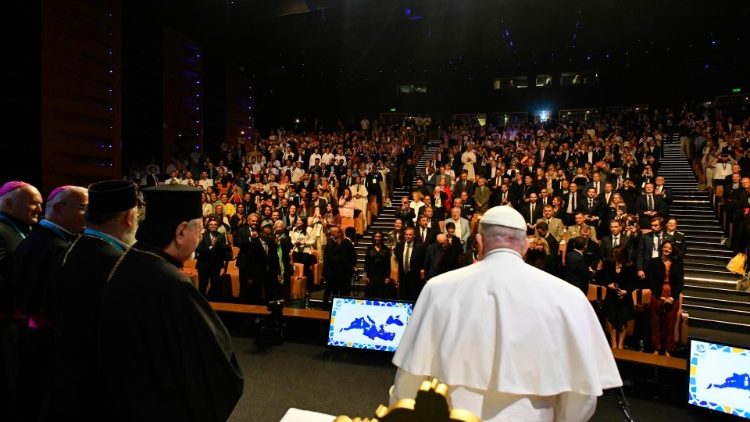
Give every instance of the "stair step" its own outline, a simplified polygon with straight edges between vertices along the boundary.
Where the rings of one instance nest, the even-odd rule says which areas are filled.
[[[717,257],[726,257],[727,261],[734,256],[733,252],[718,245],[714,248],[715,247],[691,247],[688,244],[688,251],[687,256],[692,257],[696,256],[698,257],[702,257],[707,255]]]
[[[711,264],[715,265],[719,265],[725,267],[731,258],[728,258],[724,256],[700,255],[694,255],[690,252],[693,250],[689,247],[687,256],[685,258],[685,262],[686,266],[695,264],[706,265]]]
[[[750,312],[750,302],[732,300],[717,298],[692,296],[690,295],[684,295],[684,304],[689,304],[692,306],[704,306],[719,309],[736,310]]]
[[[719,243],[720,238],[717,237],[712,239],[707,238],[702,236],[698,238],[703,240],[698,241],[696,240],[692,240],[690,237],[686,236],[686,241],[689,250],[692,247],[711,247],[724,244]]]
[[[726,271],[726,264],[723,260],[719,261],[709,261],[697,260],[686,258],[685,261],[685,268],[706,269],[722,270]]]
[[[720,270],[700,268],[685,268],[685,277],[698,278],[703,278],[713,280],[724,283],[727,282],[731,283],[735,283],[738,277],[738,276],[725,270]]]
[[[689,313],[691,317],[699,318],[745,325],[750,329],[750,311],[736,310],[735,309],[719,308],[711,306],[695,305],[684,303],[682,308]]]
[[[723,231],[717,227],[716,229],[693,228],[689,227],[681,227],[681,231],[688,237],[709,236],[718,236],[720,237],[723,233]]]
[[[750,294],[746,292],[740,292],[736,291],[733,285],[731,286],[723,284],[717,285],[714,283],[709,285],[690,282],[689,284],[685,284],[683,292],[696,297],[703,297],[727,300],[746,303],[750,303]]]
[[[709,217],[685,216],[678,221],[681,226],[692,226],[699,227],[705,225],[718,225],[719,223],[718,219]]]
[[[724,280],[718,280],[713,277],[709,277],[687,276],[687,274],[684,278],[686,284],[704,285],[709,286],[714,286],[719,288],[728,289],[735,288],[736,284],[736,281]]]
[[[741,333],[747,333],[750,328],[750,324],[735,323],[731,322],[700,317],[691,315],[688,321],[688,327],[704,328],[714,330],[720,330]]]

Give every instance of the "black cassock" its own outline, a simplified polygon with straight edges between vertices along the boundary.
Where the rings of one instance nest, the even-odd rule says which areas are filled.
[[[100,370],[105,386],[109,420],[128,421],[226,421],[243,392],[243,377],[232,350],[231,337],[221,321],[187,276],[177,270],[180,264],[162,251],[149,245],[137,242],[116,264],[102,295],[100,346]]]
[[[13,281],[16,294],[16,307],[21,309],[24,315],[46,315],[50,296],[49,285],[53,274],[58,266],[63,254],[75,237],[61,232],[56,232],[40,224],[21,242],[14,253],[13,262]]]
[[[102,420],[103,404],[102,386],[97,372],[98,336],[101,296],[106,281],[116,262],[126,249],[122,245],[93,235],[82,234],[71,246],[63,257],[61,267],[53,278],[51,309],[51,321],[56,330],[54,385],[52,395],[52,414],[59,420],[75,418],[80,421]]]
[[[16,294],[16,307],[30,320],[21,331],[19,361],[19,382],[18,386],[19,404],[23,413],[31,419],[45,419],[49,410],[49,399],[52,386],[54,339],[55,335],[49,322],[49,314],[50,286],[53,274],[59,266],[59,262],[74,236],[64,232],[58,228],[50,228],[40,224],[18,245],[13,257],[13,281]]]

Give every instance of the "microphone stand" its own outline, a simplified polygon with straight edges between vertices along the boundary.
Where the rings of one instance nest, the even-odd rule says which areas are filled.
[[[619,393],[616,393],[618,405],[623,415],[625,422],[636,422],[633,416],[630,408],[630,404],[625,395],[624,391],[622,387],[619,388]]]

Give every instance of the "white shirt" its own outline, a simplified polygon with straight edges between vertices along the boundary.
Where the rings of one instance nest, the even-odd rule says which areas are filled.
[[[309,159],[308,165],[309,163],[309,167],[311,167],[315,165],[315,161],[316,159],[320,160],[321,159],[321,155],[317,153],[312,153]]]
[[[391,402],[414,396],[413,382],[434,376],[448,385],[453,408],[470,410],[486,421],[578,421],[588,419],[594,411],[596,398],[606,389],[623,385],[617,367],[598,320],[589,302],[580,290],[562,280],[524,263],[520,255],[508,249],[494,249],[480,262],[432,278],[420,295],[393,361],[399,369],[396,376]]]
[[[334,154],[330,153],[324,153],[321,158],[321,163],[323,163],[327,165],[330,165],[332,160],[334,159]]]
[[[205,190],[207,190],[207,188],[214,185],[213,180],[209,178],[205,179],[202,179],[198,181],[198,184]]]

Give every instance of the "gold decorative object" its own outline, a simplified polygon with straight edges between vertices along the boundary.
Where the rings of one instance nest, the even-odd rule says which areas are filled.
[[[469,411],[451,408],[447,385],[442,383],[436,378],[431,381],[424,381],[417,392],[416,399],[404,399],[400,400],[390,407],[379,405],[375,412],[375,418],[356,418],[352,419],[346,416],[338,416],[333,422],[422,422],[426,421],[435,422],[481,422],[481,419]]]

